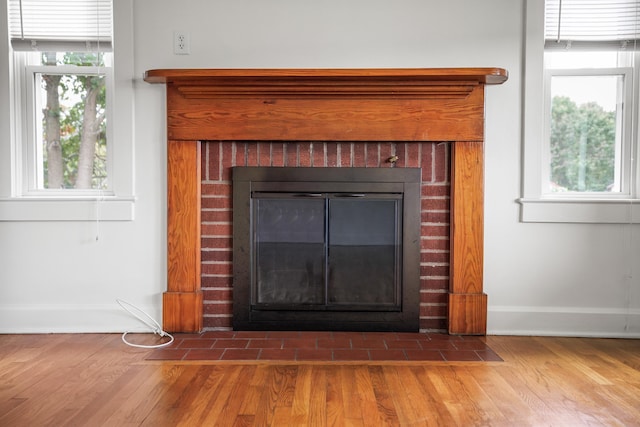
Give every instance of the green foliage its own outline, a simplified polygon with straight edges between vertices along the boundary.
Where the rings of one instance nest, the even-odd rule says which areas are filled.
[[[78,171],[78,161],[82,143],[82,130],[85,125],[84,109],[86,97],[89,91],[98,90],[97,109],[94,118],[99,122],[99,132],[95,150],[95,157],[93,163],[93,175],[91,189],[106,189],[107,170],[106,109],[106,88],[104,76],[76,74],[66,74],[61,76],[58,86],[58,94],[60,101],[60,111],[56,112],[59,118],[60,128],[60,141],[63,163],[63,188],[74,188]],[[56,65],[96,66],[104,66],[103,56],[92,53],[75,53],[71,52],[56,57]],[[48,188],[47,176],[48,160],[44,149],[44,188]],[[43,54],[43,63],[51,65],[51,54]],[[46,133],[48,129],[42,123]]]
[[[595,103],[588,103],[578,106],[568,97],[555,96],[552,101],[550,146],[551,154],[551,182],[557,191],[598,192],[610,191],[611,186],[614,182],[615,169],[616,113],[604,111],[602,107]]]

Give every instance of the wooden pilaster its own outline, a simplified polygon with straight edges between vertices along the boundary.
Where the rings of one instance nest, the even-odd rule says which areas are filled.
[[[163,296],[163,329],[172,332],[198,332],[202,329],[203,321],[201,278],[201,190],[200,141],[181,141],[169,140],[167,147],[167,167],[168,171],[167,194],[167,220],[168,224],[167,241],[167,263],[168,267],[167,290]]]
[[[449,334],[485,335],[486,329],[487,296],[483,292],[483,263],[484,191],[483,141],[455,142],[452,146],[451,172],[450,271],[449,315]]]

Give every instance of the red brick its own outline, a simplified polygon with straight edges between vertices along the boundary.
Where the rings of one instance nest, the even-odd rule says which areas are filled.
[[[231,263],[213,263],[203,262],[201,266],[201,270],[202,274],[213,275],[224,275],[231,276],[233,272]]]
[[[428,146],[428,143],[418,144],[420,143],[405,143],[404,145],[406,150],[404,154],[405,158],[405,167],[410,167],[412,168],[421,167],[421,151],[425,149],[425,146]]]
[[[261,360],[296,360],[297,349],[261,349],[258,359]]]
[[[218,144],[220,144],[221,158],[221,166],[220,179],[227,181],[231,180],[231,172],[230,168],[235,165],[234,151],[235,149],[235,143],[229,142],[223,142]]]
[[[338,148],[338,143],[328,142],[325,144],[326,150],[326,159],[327,157],[326,166],[329,167],[337,167],[338,165],[338,160],[337,156]]]
[[[449,275],[449,265],[420,265],[420,276],[435,276],[440,277]]]
[[[209,159],[208,152],[208,144],[204,143],[205,144],[201,144],[201,155],[200,162],[201,178],[203,182],[208,180],[208,163]]]
[[[206,289],[205,290],[203,286],[203,299],[205,300],[205,304],[209,301],[232,301],[232,291],[230,288],[222,289]]]
[[[205,143],[207,150],[204,150],[205,156],[208,156],[207,163],[207,169],[201,173],[206,180],[213,180],[211,181],[219,180],[221,176],[221,167],[220,148],[218,143]]]
[[[432,223],[449,224],[450,220],[450,212],[446,211],[443,212],[441,211],[436,212],[432,211],[427,211],[423,210],[421,214],[421,223]]]
[[[366,161],[366,167],[380,167],[380,162],[379,145],[381,144],[375,143],[370,143],[365,145]]]
[[[448,304],[448,292],[420,292],[420,303],[429,304]]]
[[[352,143],[341,143],[340,145],[339,143],[340,149],[340,167],[351,167],[352,165]]]
[[[230,209],[232,205],[232,199],[229,197],[214,197],[206,196],[201,198],[202,209]]]
[[[438,305],[426,305],[428,304],[422,305],[421,303],[420,308],[420,317],[426,318],[427,317],[437,317],[446,318],[448,314],[448,306]]]
[[[344,361],[355,360],[369,360],[369,354],[368,350],[357,350],[359,349],[349,350],[338,349],[333,351],[333,360],[340,360]]]
[[[395,166],[394,164],[387,161],[391,156],[396,154],[396,148],[395,144],[391,143],[379,143],[379,151],[380,167],[386,168]]]
[[[232,186],[227,183],[213,183],[209,182],[201,184],[201,194],[204,196],[222,196],[231,197],[232,191]]]
[[[449,228],[448,224],[441,224],[436,225],[421,225],[421,236],[440,237],[449,237]]]
[[[201,247],[204,248],[219,249],[228,248],[232,248],[232,239],[225,237],[207,237],[201,239]]]
[[[449,250],[449,239],[435,238],[421,238],[421,250]]]
[[[437,198],[433,197],[421,197],[421,210],[449,210],[450,206],[450,199],[445,196],[441,196]]]
[[[448,171],[449,167],[449,144],[445,143],[439,143],[435,145],[434,152],[434,171],[433,182],[449,182],[449,175]]]
[[[433,144],[429,143],[430,144],[423,144],[421,151],[421,159],[422,177],[422,181],[429,183],[433,181]]]
[[[297,144],[289,143],[287,143],[285,148],[286,154],[285,158],[286,164],[284,165],[290,167],[294,167],[298,166],[298,148]]]
[[[232,320],[230,316],[225,315],[223,316],[204,316],[203,323],[205,328],[231,328],[232,324]]]
[[[234,161],[235,166],[246,166],[247,164],[247,143],[241,142],[236,142],[234,143],[235,151],[235,163]]]
[[[366,167],[365,148],[365,143],[353,143],[353,162],[352,167]]]
[[[440,183],[433,184],[427,183],[428,184],[423,183],[421,187],[421,193],[422,197],[427,197],[425,198],[434,197],[449,197],[450,193],[450,184]]]
[[[428,277],[420,280],[422,284],[421,288],[423,289],[447,291],[449,290],[449,279]]]
[[[448,251],[437,252],[436,251],[432,252],[425,252],[421,253],[420,260],[421,263],[448,263],[450,259],[450,255]]]
[[[212,276],[208,276],[204,275],[201,279],[201,288],[230,288],[232,284],[232,276],[226,277]],[[204,298],[207,299],[209,298]]]
[[[317,349],[317,338],[284,338],[283,341],[283,348],[294,348]]]
[[[271,145],[270,143],[265,143],[261,142],[257,144],[258,148],[258,166],[271,166],[272,162]]]
[[[301,348],[297,350],[297,354],[296,359],[300,361],[301,360],[308,360],[325,361],[332,360],[332,354],[333,354],[332,350],[318,349],[307,349]]]
[[[311,153],[311,143],[298,143],[298,166],[303,167],[308,167],[312,166]]]
[[[203,303],[203,310],[204,314],[214,314],[212,315],[221,314],[232,314],[232,303],[214,303],[216,304],[208,303]]]
[[[431,318],[427,319],[421,318],[419,323],[420,323],[420,330],[435,331],[444,332],[448,330],[448,323],[446,318]]]
[[[312,166],[317,167],[326,167],[325,160],[325,148],[324,143],[317,142],[312,144],[311,145],[311,149],[313,154],[312,161]]]
[[[213,262],[211,261],[220,262],[232,262],[232,251],[228,250],[202,250],[201,253],[201,258],[202,262]]]
[[[232,236],[232,224],[229,222],[223,222],[221,223],[207,223],[201,224],[201,233],[202,237],[211,237]]]
[[[246,143],[246,151],[247,149],[246,158],[246,166],[258,166],[258,155],[259,157],[258,148],[258,144],[255,142],[250,142]]]
[[[227,222],[232,221],[232,210],[214,210],[216,211],[209,210],[205,210],[201,212],[201,221],[206,222]]]
[[[272,166],[279,167],[285,166],[284,149],[284,143],[278,142],[273,142],[271,148],[271,162]]]

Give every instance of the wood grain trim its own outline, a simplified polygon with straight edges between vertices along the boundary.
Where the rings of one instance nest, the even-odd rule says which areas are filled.
[[[484,84],[500,84],[506,81],[508,77],[507,71],[501,68],[492,67],[490,68],[409,68],[405,69],[391,68],[351,69],[214,69],[157,69],[147,70],[144,75],[144,80],[149,83],[164,84],[171,82],[187,81],[192,82],[203,81],[212,82],[218,79],[245,79],[250,78],[267,80],[272,79],[286,79],[297,80],[305,78],[319,80],[329,80],[352,79],[359,81],[387,80],[391,79],[400,80],[418,79],[434,81],[473,81]]]
[[[397,98],[427,99],[458,99],[467,97],[479,83],[475,82],[430,82],[405,84],[394,82],[383,82],[371,85],[354,82],[335,81],[313,82],[307,82],[269,81],[262,84],[250,81],[237,81],[233,79],[217,80],[212,84],[206,85],[178,85],[178,90],[185,99],[228,98],[245,97],[254,98],[266,97],[289,98],[328,98],[332,99],[341,98],[373,99],[386,98],[390,96]]]
[[[200,146],[199,141],[175,141],[169,140],[168,145],[167,166],[168,170],[167,197],[168,210],[167,214],[168,230],[167,234],[168,256],[168,292],[196,292],[200,290],[201,251],[200,231],[201,227],[201,197]]]
[[[291,93],[267,95],[247,93],[241,96],[217,96],[185,98],[182,90],[186,87],[171,83],[167,86],[167,124],[169,138],[173,140],[252,140],[355,141],[427,141],[482,140],[484,121],[484,85],[472,85],[472,91],[463,96],[418,98],[410,96],[402,97],[389,92],[387,96],[357,96],[353,94],[341,96],[330,96],[326,93],[316,97]]]
[[[486,316],[487,296],[483,294],[483,265],[484,195],[483,189],[484,175],[484,163],[483,142],[458,141],[452,144],[451,156],[452,156],[451,174],[450,267],[449,321],[449,334],[486,334]]]

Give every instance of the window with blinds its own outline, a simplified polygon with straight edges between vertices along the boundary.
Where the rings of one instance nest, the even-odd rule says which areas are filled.
[[[640,38],[640,0],[546,0],[545,5],[545,49],[565,49],[570,48],[597,49],[623,49],[633,47]]]
[[[637,120],[638,94],[637,50],[640,37],[640,0],[546,0],[545,5],[545,52],[544,56],[545,78],[545,159],[543,166],[543,193],[569,198],[573,194],[582,196],[590,194],[611,197],[630,197],[633,192],[633,155],[637,145],[633,122]]]
[[[23,150],[25,154],[23,185],[23,194],[69,195],[72,190],[76,195],[107,194],[113,189],[110,180],[113,161],[108,142],[111,133],[110,104],[112,97],[112,0],[9,0],[9,25],[11,44],[14,54],[16,85],[24,96],[16,97],[18,104],[16,109],[23,117],[24,128],[22,132]]]
[[[112,0],[9,0],[9,25],[11,42],[13,50],[44,50],[48,49],[61,50],[84,50],[98,47],[103,51],[111,50],[112,40]]]

